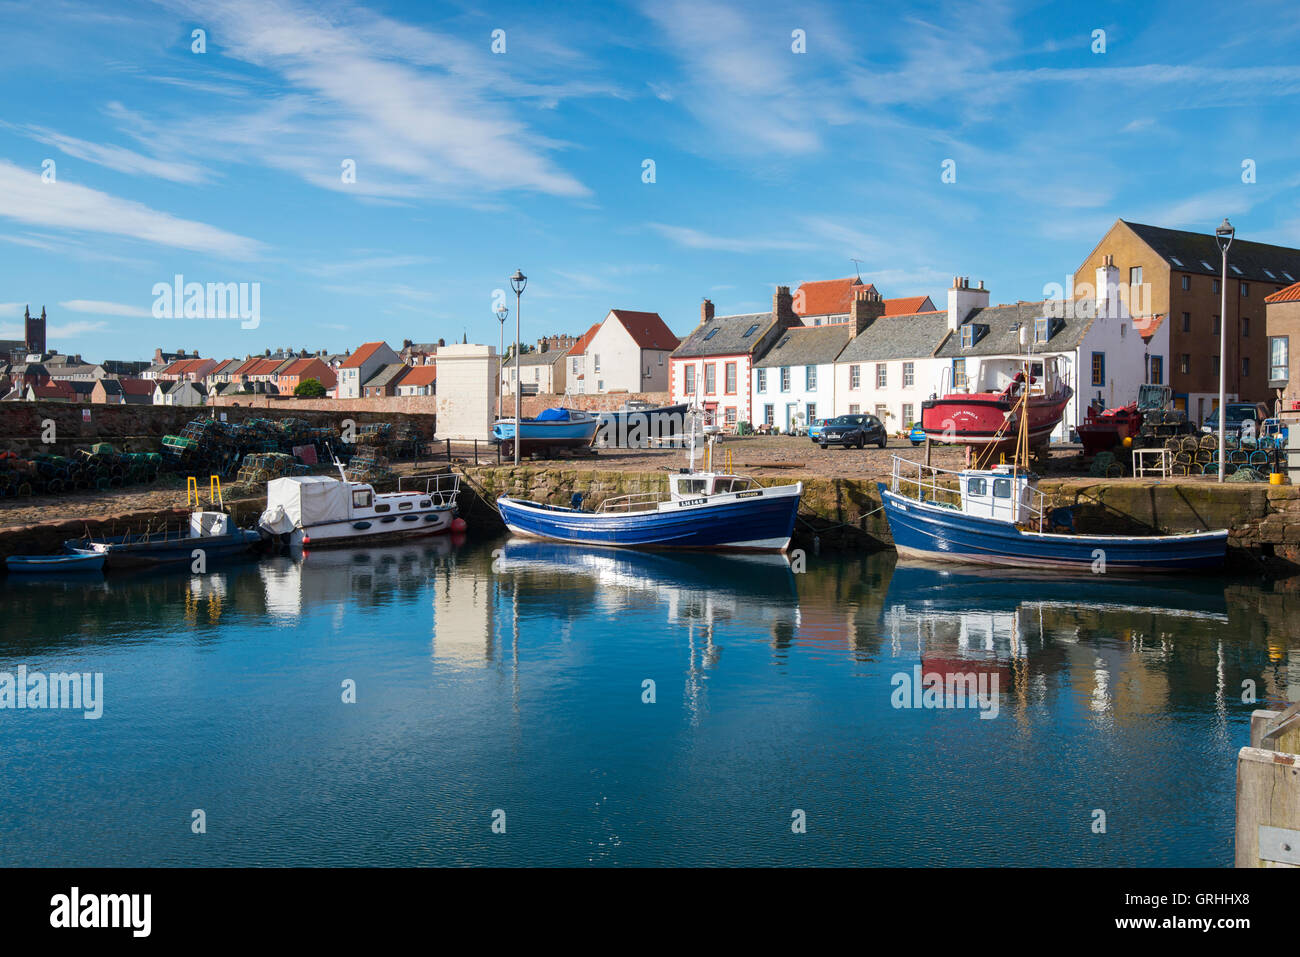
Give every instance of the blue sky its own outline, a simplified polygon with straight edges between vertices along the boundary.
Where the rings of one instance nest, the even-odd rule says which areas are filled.
[[[685,0],[580,5],[290,2],[10,3],[0,3],[0,338],[16,336],[24,303],[49,309],[52,347],[97,359],[149,356],[156,345],[221,357],[282,347],[342,350],[373,338],[498,342],[492,295],[518,266],[527,273],[522,336],[583,331],[612,307],[658,311],[679,335],[695,326],[701,297],[713,298],[720,314],[769,308],[773,286],[853,274],[852,257],[887,297],[929,293],[939,304],[953,274],[986,280],[994,302],[1041,298],[1044,284],[1064,281],[1116,218],[1209,231],[1227,214],[1244,238],[1300,247],[1299,5],[1293,3],[841,4],[764,5]],[[260,282],[261,322],[255,330],[224,319],[155,319],[153,286],[180,273],[190,282]],[[205,30],[206,52],[193,53],[193,30]],[[505,30],[505,53],[492,52],[493,30]],[[356,182],[343,183],[342,163],[356,161]],[[1245,159],[1254,160],[1256,182],[1241,182]],[[956,182],[942,182],[944,160],[955,161]],[[793,52],[793,30],[805,34],[806,53]],[[1105,52],[1094,52],[1093,30],[1105,30]],[[644,160],[654,160],[655,182],[643,182]],[[44,161],[54,161],[54,182],[41,181]]]

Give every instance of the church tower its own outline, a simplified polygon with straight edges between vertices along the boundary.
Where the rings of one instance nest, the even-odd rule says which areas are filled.
[[[46,312],[43,306],[39,318],[31,317],[29,306],[25,311],[24,324],[25,347],[28,354],[46,352]]]

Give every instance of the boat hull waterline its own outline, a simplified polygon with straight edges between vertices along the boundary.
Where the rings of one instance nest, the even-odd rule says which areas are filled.
[[[783,552],[789,547],[802,490],[801,484],[695,499],[660,503],[654,510],[604,513],[533,503],[507,497],[497,499],[498,509],[509,530],[516,535],[567,542],[635,548]]]
[[[1076,535],[1026,531],[1006,521],[979,517],[898,495],[880,484],[883,505],[898,552],[904,558],[972,564],[1083,570],[1104,567],[1105,572],[1169,572],[1220,567],[1225,560],[1228,532],[1224,530],[1157,536]]]

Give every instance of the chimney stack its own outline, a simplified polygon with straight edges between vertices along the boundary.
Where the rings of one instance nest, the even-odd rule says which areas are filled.
[[[702,301],[701,308],[701,324],[711,321],[714,317],[714,305],[710,299],[706,298]]]
[[[855,338],[868,328],[875,320],[884,314],[885,306],[884,301],[879,293],[868,287],[858,287],[855,291],[850,310],[850,339]]]
[[[793,305],[793,297],[789,286],[777,286],[773,296],[772,312],[777,321],[778,326],[785,328],[801,324],[802,320],[794,310]]]
[[[947,325],[950,332],[955,332],[975,309],[986,308],[989,304],[989,291],[985,287],[983,281],[979,282],[977,288],[971,288],[969,277],[953,277],[953,285],[948,291],[947,309],[948,313]]]

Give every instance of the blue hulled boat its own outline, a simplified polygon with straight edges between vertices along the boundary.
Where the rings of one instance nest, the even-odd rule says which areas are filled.
[[[780,552],[788,548],[802,491],[802,483],[766,488],[747,477],[721,473],[684,471],[669,477],[670,495],[666,502],[654,493],[618,496],[604,501],[594,510],[534,503],[503,496],[497,500],[497,507],[508,528],[515,534],[575,543],[642,548],[673,548]]]
[[[543,452],[556,448],[585,447],[590,445],[600,423],[596,417],[584,411],[560,408],[551,408],[543,411],[536,418],[522,418],[517,426],[515,418],[501,418],[493,426],[493,442],[501,444],[503,454],[512,455],[517,432],[520,453]]]
[[[85,554],[57,554],[36,556],[9,556],[6,560],[6,566],[9,572],[15,574],[60,575],[71,573],[92,573],[102,571],[105,561],[105,555]]]
[[[1052,514],[1046,512],[1034,475],[1010,465],[950,472],[895,458],[891,484],[880,483],[883,505],[897,549],[901,557],[924,560],[1031,568],[1070,569],[1097,573],[1158,572],[1216,568],[1224,564],[1228,530],[1149,536],[1088,535],[1050,531]],[[1056,510],[1058,518],[1069,521],[1068,510]]]
[[[191,514],[189,528],[167,529],[160,532],[131,534],[100,539],[78,539],[65,542],[65,549],[74,555],[102,555],[109,569],[148,566],[194,561],[196,551],[201,551],[205,560],[247,552],[261,543],[259,532],[235,527],[226,512],[196,511]]]

